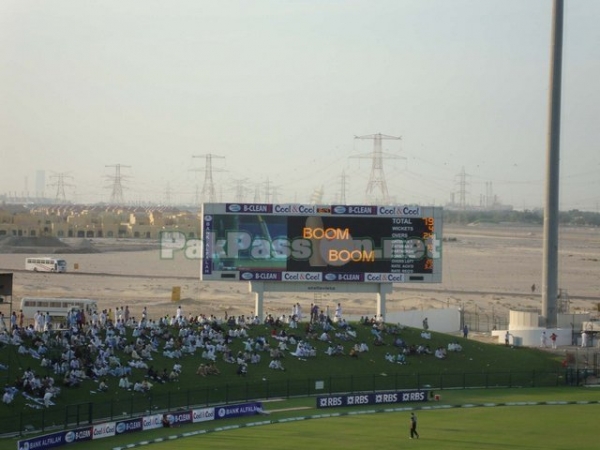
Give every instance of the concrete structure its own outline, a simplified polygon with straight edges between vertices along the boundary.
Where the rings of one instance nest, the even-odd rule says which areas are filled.
[[[504,344],[507,331],[509,332],[509,345],[520,346],[538,347],[542,345],[542,335],[544,332],[547,337],[547,346],[551,347],[550,337],[553,333],[557,335],[557,346],[562,346],[579,345],[580,341],[581,332],[589,329],[590,319],[590,313],[572,314],[559,314],[557,318],[557,327],[551,328],[546,328],[540,325],[545,321],[538,311],[515,311],[511,310],[509,313],[509,326],[508,330],[496,330],[492,331],[492,336],[497,338],[499,343]],[[600,329],[599,325],[596,329]],[[589,331],[593,331],[592,327]]]
[[[430,331],[445,333],[454,333],[461,330],[460,310],[451,306],[450,308],[444,308],[425,310],[416,310],[392,312],[387,312],[386,321],[389,323],[398,323],[405,326],[417,328],[422,328],[423,324],[423,319],[427,318]]]

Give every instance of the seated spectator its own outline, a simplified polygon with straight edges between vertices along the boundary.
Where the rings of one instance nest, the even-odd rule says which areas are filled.
[[[14,399],[14,393],[9,389],[5,389],[5,391],[3,395],[3,403],[8,404],[12,403],[12,402]]]
[[[181,357],[182,355],[182,351],[178,349],[176,349],[171,351],[167,350],[163,351],[163,356],[164,356],[171,359],[177,359]]]
[[[161,383],[166,383],[168,380],[169,382],[169,373],[168,373],[166,368],[164,368],[161,374],[157,377],[157,381]]]
[[[208,375],[220,375],[221,372],[220,371],[216,365],[215,362],[212,362],[206,366],[206,371]]]
[[[236,357],[235,359],[231,351],[232,350],[228,350],[223,353],[223,361],[227,363],[233,364],[236,363]]]
[[[200,365],[197,370],[196,374],[201,376],[206,377],[208,373],[207,372],[206,366],[204,364],[200,364]]]
[[[237,372],[236,372],[238,376],[246,376],[247,372],[247,364],[244,362],[242,362],[242,363],[238,365]]]
[[[282,341],[284,340],[280,341],[278,346],[279,350],[283,351],[287,351],[288,349],[286,341]]]
[[[443,347],[438,347],[435,352],[435,357],[439,359],[445,359],[446,357],[446,353]]]
[[[312,357],[316,356],[316,349],[307,342],[300,340],[302,341],[298,341],[297,346],[295,352],[290,352],[291,355],[299,358],[303,358]]]
[[[345,341],[352,340],[352,337],[345,332],[336,332],[334,335],[336,339]]]
[[[103,392],[107,391],[108,389],[108,385],[106,381],[106,379],[102,379],[99,384],[98,389],[98,391]]]
[[[375,336],[375,338],[381,338],[381,332],[376,325],[373,325],[371,329],[371,334]]]
[[[406,343],[405,342],[402,338],[398,337],[397,336],[394,340],[393,345],[397,347],[403,348],[406,347]]]
[[[131,387],[131,384],[126,375],[122,375],[119,381],[119,388],[127,389],[128,391]]]
[[[457,342],[450,342],[448,345],[448,351],[451,351],[458,352],[462,351],[462,346]]]
[[[356,345],[359,346],[355,349],[360,353],[367,352],[369,351],[369,347],[368,346],[365,342],[361,342],[361,343]]]
[[[270,369],[286,371],[279,359],[274,359],[269,363],[269,367]]]
[[[426,353],[425,348],[426,347],[422,344],[420,344],[417,346],[416,353],[420,355]]]
[[[140,353],[140,354],[143,359],[152,360],[151,351],[151,347],[152,346],[148,345],[144,347],[143,347]]]
[[[146,377],[147,377],[151,379],[156,380],[158,376],[158,373],[154,370],[153,366],[150,366],[147,370]]]
[[[81,380],[75,375],[74,371],[70,371],[66,373],[64,378],[63,379],[63,385],[67,387],[75,387],[79,386]]]
[[[331,339],[327,332],[325,330],[319,337],[318,339],[321,341],[326,342],[330,342],[331,340]]]
[[[44,405],[45,407],[49,407],[53,405],[54,404],[52,401],[53,393],[49,390],[45,392],[43,397]]]
[[[292,329],[297,329],[298,327],[298,322],[297,317],[298,316],[294,315],[289,318],[289,328]]]
[[[261,358],[260,354],[256,353],[258,352],[253,352],[251,355],[250,359],[250,363],[253,364],[257,364],[260,362]]]
[[[328,349],[324,352],[330,356],[336,356],[343,355],[344,353],[344,349],[342,345],[340,344],[336,345],[330,344],[328,348]]]
[[[284,355],[279,348],[273,348],[270,352],[270,357],[273,359],[280,359],[284,358]]]
[[[203,351],[202,356],[203,359],[206,359],[212,361],[216,361],[216,359],[215,350],[211,348],[208,349]]]
[[[236,356],[236,363],[238,364],[242,364],[240,363],[246,362],[246,360],[243,353],[240,351],[239,351]]]
[[[131,367],[141,369],[147,369],[148,367],[148,366],[144,361],[140,360],[135,361],[131,360],[133,361],[129,361],[128,364]]]

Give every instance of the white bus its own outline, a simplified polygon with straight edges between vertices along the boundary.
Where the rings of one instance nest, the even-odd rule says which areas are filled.
[[[51,257],[28,257],[25,261],[25,269],[27,270],[39,272],[66,272],[67,268],[67,262],[63,259],[59,259]]]
[[[20,308],[22,310],[25,318],[32,319],[37,311],[44,313],[48,312],[53,317],[66,317],[69,311],[74,310],[79,310],[83,311],[88,319],[93,311],[98,311],[97,300],[74,298],[55,298],[33,297],[22,297]]]

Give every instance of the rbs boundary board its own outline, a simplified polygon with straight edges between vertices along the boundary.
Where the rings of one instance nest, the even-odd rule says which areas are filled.
[[[225,203],[221,204],[205,204],[203,208],[203,240],[201,274],[203,280],[297,282],[352,282],[375,283],[441,282],[442,208],[410,206],[259,204]]]

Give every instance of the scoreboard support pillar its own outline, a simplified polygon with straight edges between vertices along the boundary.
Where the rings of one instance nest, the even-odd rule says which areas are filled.
[[[249,291],[255,295],[255,300],[254,315],[258,317],[261,322],[264,320],[264,308],[263,306],[265,293],[300,292],[323,292],[320,288],[327,287],[327,292],[347,293],[375,293],[377,297],[376,314],[386,320],[386,295],[393,293],[393,283],[337,283],[333,282],[324,284],[320,283],[293,282],[285,283],[271,282],[253,281],[249,283]]]
[[[263,321],[264,317],[263,318],[264,313],[263,309],[264,297],[264,283],[260,282],[258,283],[249,283],[249,291],[255,294],[255,302],[254,315],[258,317],[261,322]]]
[[[378,317],[381,316],[385,322],[386,319],[386,294],[392,293],[393,289],[393,283],[381,283],[378,285],[377,300],[377,311],[376,313]]]

